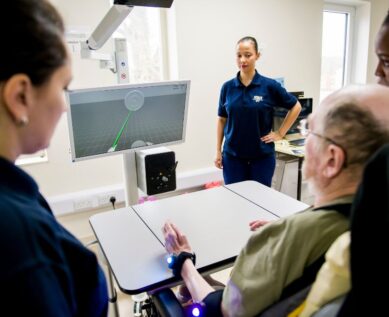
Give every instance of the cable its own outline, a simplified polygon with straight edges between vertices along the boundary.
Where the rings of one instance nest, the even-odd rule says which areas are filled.
[[[116,197],[115,196],[111,196],[109,200],[111,203],[114,210],[115,208]]]
[[[176,161],[174,165],[171,166],[169,170],[171,171],[169,172],[174,172],[176,170],[178,163],[178,161]]]

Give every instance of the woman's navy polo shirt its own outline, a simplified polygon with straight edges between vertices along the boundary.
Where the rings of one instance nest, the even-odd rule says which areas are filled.
[[[218,112],[218,116],[227,118],[226,124],[224,128],[224,135],[225,139],[223,151],[235,157],[244,158],[259,158],[267,156],[274,153],[274,143],[265,143],[260,140],[261,137],[268,134],[272,130],[274,107],[281,107],[290,110],[296,103],[298,99],[289,93],[275,80],[262,76],[257,71],[249,86],[244,86],[239,79],[240,71],[235,78],[224,83],[221,89]]]
[[[2,303],[1,316],[44,316],[67,317],[71,316],[106,317],[108,310],[108,297],[105,277],[94,253],[85,248],[74,236],[58,223],[53,215],[49,206],[39,192],[38,185],[29,175],[12,163],[0,157],[0,250],[2,258],[0,262],[0,282],[2,289],[0,303]]]

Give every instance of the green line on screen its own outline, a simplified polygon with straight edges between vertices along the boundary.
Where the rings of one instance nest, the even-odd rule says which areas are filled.
[[[125,128],[132,113],[130,110],[129,112],[124,123],[123,124],[112,146],[113,149],[115,149],[120,138],[123,132],[124,128]]]

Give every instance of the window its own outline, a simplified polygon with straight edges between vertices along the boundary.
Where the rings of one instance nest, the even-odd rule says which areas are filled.
[[[355,7],[341,6],[333,4],[329,4],[324,6],[323,19],[322,48],[321,83],[320,100],[322,100],[332,92],[342,87],[350,82],[351,49],[352,30],[355,13]]]
[[[128,54],[129,72],[130,82],[152,82],[166,79],[165,69],[167,69],[163,63],[166,52],[166,44],[163,39],[166,28],[165,18],[164,17],[165,13],[164,9],[153,8],[149,7],[134,7],[130,14],[123,22],[119,28],[115,33],[115,37],[125,38],[127,40]]]
[[[47,150],[42,150],[32,154],[19,156],[17,160],[16,161],[16,165],[25,165],[38,163],[47,162],[48,160]]]

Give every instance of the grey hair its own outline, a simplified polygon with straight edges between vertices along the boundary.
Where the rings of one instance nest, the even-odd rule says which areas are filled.
[[[349,100],[338,105],[329,110],[323,121],[323,127],[327,136],[333,139],[341,145],[347,152],[347,165],[354,164],[364,165],[371,155],[377,151],[380,147],[389,142],[389,130],[368,110],[361,107],[355,102]]]

